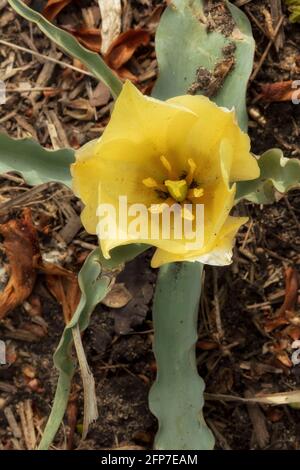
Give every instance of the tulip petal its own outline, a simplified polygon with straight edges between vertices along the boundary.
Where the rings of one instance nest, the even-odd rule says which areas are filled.
[[[192,262],[197,261],[206,264],[217,266],[221,266],[230,264],[232,260],[232,252],[234,244],[234,240],[237,232],[241,226],[247,222],[248,218],[244,217],[228,217],[221,230],[212,248],[208,252],[204,249],[197,251],[190,251],[189,253],[177,254],[172,253],[159,249],[156,250],[150,264],[153,268],[157,268],[166,263],[186,261],[190,261]]]
[[[182,144],[181,153],[183,159],[186,159],[187,152],[194,159],[198,167],[198,173],[200,177],[211,178],[214,174],[214,157],[222,139],[226,138],[231,142],[234,152],[232,166],[230,174],[230,181],[236,181],[249,180],[258,178],[260,173],[257,161],[250,152],[250,140],[248,135],[241,131],[237,123],[234,110],[229,111],[228,109],[219,107],[205,96],[198,96],[184,95],[167,100],[168,103],[180,105],[196,113],[199,118],[190,131],[186,139]]]
[[[142,144],[158,158],[162,155],[166,154],[170,144],[169,140],[170,136],[174,141],[172,147],[176,146],[177,138],[177,132],[184,133],[191,125],[197,121],[198,117],[193,111],[179,104],[161,101],[144,95],[130,82],[126,81],[114,107],[110,121],[107,126],[101,140],[104,143],[117,139],[127,139],[135,143]]]

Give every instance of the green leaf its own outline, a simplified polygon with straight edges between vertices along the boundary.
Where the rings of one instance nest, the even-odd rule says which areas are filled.
[[[291,158],[285,158],[282,151],[279,149],[271,149],[266,152],[259,158],[258,162],[261,172],[260,177],[256,180],[237,183],[237,192],[236,196],[237,200],[245,199],[258,204],[269,204],[275,202],[275,190],[281,193],[285,193],[291,189],[300,186],[300,160]]]
[[[79,304],[70,322],[65,328],[62,336],[54,356],[54,363],[59,372],[59,377],[53,405],[42,439],[39,445],[39,450],[43,450],[48,449],[54,438],[62,421],[68,402],[72,379],[75,369],[75,365],[72,356],[72,350],[73,340],[72,329],[78,326],[81,332],[85,330],[89,324],[90,317],[96,305],[105,297],[109,290],[110,282],[110,277],[105,275],[102,271],[103,269],[112,270],[122,263],[130,260],[147,249],[149,247],[141,245],[130,245],[117,248],[113,251],[112,256],[110,260],[105,260],[99,248],[97,248],[89,255],[79,273],[78,278],[79,285],[82,293]]]
[[[51,413],[45,429],[39,446],[39,450],[44,450],[48,448],[53,440],[62,420],[67,406],[71,383],[75,368],[71,349],[73,342],[72,328],[79,325],[80,331],[84,331],[88,325],[90,316],[95,306],[104,298],[108,291],[110,282],[109,277],[99,277],[101,273],[101,267],[99,257],[99,250],[95,250],[87,258],[78,276],[78,280],[82,295],[78,306],[70,322],[65,328],[61,339],[57,349],[54,355],[54,363],[59,371],[59,376],[57,388]]]
[[[151,390],[149,398],[150,410],[158,417],[159,427],[155,442],[155,448],[163,450],[193,450],[212,449],[214,445],[214,438],[204,421],[202,413],[204,382],[197,372],[195,345],[197,338],[197,322],[203,265],[196,263],[172,263],[161,268],[157,281],[153,308],[154,336],[154,347],[158,370],[156,381]],[[235,66],[227,75],[223,85],[212,98],[217,104],[228,108],[235,107],[241,128],[246,131],[248,126],[248,119],[246,107],[246,93],[247,83],[252,70],[255,46],[249,21],[240,10],[228,3],[229,8],[237,27],[229,38],[217,32],[209,32],[204,22],[203,0],[173,0],[162,16],[156,35],[156,49],[159,67],[159,77],[153,92],[154,97],[165,99],[187,93],[195,82],[200,67],[212,73],[224,60],[224,47],[230,45],[234,55]]]
[[[37,24],[41,31],[72,57],[76,58],[87,67],[92,74],[98,79],[107,85],[114,97],[117,97],[122,88],[122,83],[112,71],[105,63],[99,54],[92,52],[80,45],[78,41],[69,33],[60,29],[47,20],[39,13],[29,7],[19,0],[8,0],[9,3],[14,10],[28,20]]]
[[[204,380],[198,375],[196,362],[195,345],[198,338],[197,323],[203,265],[197,262],[191,262],[165,264],[160,270],[153,304],[154,344],[154,350],[157,363],[157,379],[150,392],[149,399],[150,408],[159,420],[159,428],[155,442],[155,449],[162,450],[208,450],[214,447],[214,438],[204,421],[202,410],[204,402],[203,396],[204,386]]]
[[[32,139],[23,139],[19,140],[13,139],[6,135],[0,133],[0,173],[4,173],[10,171],[15,171],[21,174],[29,185],[36,185],[51,181],[57,181],[71,187],[71,181],[70,166],[74,161],[74,151],[71,149],[65,149],[54,151],[45,149]]]
[[[162,16],[156,35],[156,50],[159,67],[159,76],[153,92],[153,96],[163,99],[185,94],[196,80],[197,76],[197,71],[200,67],[209,71],[213,72],[217,64],[224,60],[223,48],[233,43],[236,47],[234,54],[235,66],[228,74],[223,85],[213,99],[217,104],[229,108],[235,106],[240,126],[243,130],[247,130],[248,120],[245,98],[248,80],[252,70],[255,46],[249,21],[243,12],[228,2],[228,6],[237,26],[229,38],[218,32],[209,32],[207,26],[203,8],[204,0],[173,0]]]

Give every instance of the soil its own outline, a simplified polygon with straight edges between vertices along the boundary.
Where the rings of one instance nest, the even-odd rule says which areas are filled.
[[[299,333],[299,306],[295,306],[294,317],[288,316],[285,324],[275,324],[287,293],[286,278],[291,268],[296,278],[300,267],[300,238],[299,234],[300,190],[293,190],[285,197],[279,195],[277,204],[262,207],[247,203],[241,203],[235,211],[251,218],[238,234],[233,264],[225,268],[205,268],[204,288],[199,313],[199,340],[197,344],[198,369],[206,384],[205,418],[214,433],[217,449],[300,449],[299,410],[289,406],[271,406],[245,403],[238,399],[262,393],[269,394],[300,389],[300,366],[293,366],[291,359],[293,341]],[[156,374],[155,360],[152,351],[153,331],[151,317],[151,304],[157,271],[149,268],[151,250],[131,261],[117,277],[116,282],[125,284],[132,297],[128,304],[120,308],[111,308],[101,304],[96,308],[83,340],[88,362],[95,378],[100,418],[91,426],[86,440],[81,440],[83,396],[80,374],[76,372],[66,416],[53,444],[56,449],[152,448],[157,424],[147,406],[147,396]],[[33,449],[39,440],[51,408],[58,375],[51,359],[64,328],[62,309],[48,290],[45,275],[39,272],[33,295],[0,321],[0,338],[6,341],[8,365],[0,365],[0,449]],[[44,89],[35,93],[21,92],[10,93],[6,104],[0,106],[0,129],[13,137],[32,136],[46,147],[71,145],[76,148],[99,135],[108,121],[111,102],[94,79],[60,66],[51,67],[48,62],[0,43],[0,58],[8,85],[21,87],[24,82],[37,83]],[[8,203],[4,212],[0,207],[0,224],[20,216],[23,207],[31,207],[33,221],[37,229],[42,256],[76,273],[88,253],[98,242],[85,232],[78,222],[82,204],[68,190],[56,184],[46,186],[36,193],[19,177],[11,175],[0,178],[0,204]],[[276,44],[283,43],[280,48],[272,46],[254,80],[249,83],[248,105],[253,153],[259,154],[272,147],[281,147],[286,156],[299,157],[300,107],[290,102],[265,103],[260,97],[260,84],[298,79],[299,73],[300,26],[290,24],[284,2],[281,2],[285,18]],[[159,16],[166,2],[151,0],[124,2],[122,21],[123,32],[132,27],[143,27],[152,33],[149,45],[142,45],[126,65],[127,71],[136,76],[139,87],[145,92],[150,92],[156,77],[156,65],[153,36]],[[1,39],[71,63],[70,59],[58,51],[39,30],[14,13],[4,0],[0,0],[0,17]],[[271,12],[268,0],[238,1],[251,21],[257,46],[255,68],[269,42]],[[36,438],[35,443],[25,438],[24,409],[27,413],[27,427],[33,425]],[[75,3],[68,7],[69,18],[75,25],[82,8]],[[86,0],[83,6],[95,15],[96,2]],[[59,15],[58,24],[66,24],[66,10]],[[41,11],[44,1],[35,0],[34,7]],[[6,262],[1,239],[2,265]],[[23,194],[21,202],[14,198]],[[44,69],[44,78],[39,75]]]

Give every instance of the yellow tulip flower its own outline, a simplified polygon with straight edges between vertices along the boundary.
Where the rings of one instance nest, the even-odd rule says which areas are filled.
[[[155,246],[156,250],[151,263],[153,267],[175,261],[199,261],[206,264],[225,265],[231,262],[234,238],[240,226],[248,220],[243,217],[233,217],[229,215],[234,203],[236,188],[235,182],[254,179],[259,176],[259,168],[256,159],[250,154],[250,138],[238,128],[234,111],[219,107],[206,97],[186,95],[173,98],[164,102],[142,95],[131,82],[126,82],[115,104],[110,121],[100,139],[89,142],[76,152],[76,161],[72,166],[73,185],[75,193],[80,197],[85,206],[82,215],[83,224],[89,233],[98,234],[103,255],[108,258],[113,247],[134,243],[143,243]],[[189,229],[178,237],[172,220],[169,238],[163,237],[162,220],[166,210],[171,208],[173,204],[182,208],[181,216],[184,223],[190,222]],[[111,205],[115,210],[117,235],[108,239],[99,228],[99,209],[100,205]],[[125,229],[121,229],[120,196],[125,197],[128,205],[134,205]],[[204,215],[201,242],[195,237],[199,222],[196,216],[196,206],[204,207]],[[134,217],[139,207],[146,207],[146,212],[141,212],[137,222]]]

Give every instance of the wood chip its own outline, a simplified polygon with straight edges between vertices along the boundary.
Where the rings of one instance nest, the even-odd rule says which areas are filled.
[[[22,436],[22,432],[18,424],[14,415],[11,407],[7,406],[8,407],[5,407],[3,411],[11,430],[13,434],[16,439],[20,439]]]
[[[26,448],[29,450],[34,450],[36,447],[36,435],[33,419],[32,402],[28,398],[25,402],[20,402],[19,405],[19,410],[18,410],[21,422],[22,430],[25,442]]]
[[[102,38],[101,53],[104,54],[106,53],[113,40],[117,38],[121,31],[121,0],[98,0],[100,10],[102,19],[102,29],[101,27],[102,34]]]
[[[267,428],[266,421],[265,417],[260,408],[258,404],[247,404],[248,413],[253,426],[254,438],[258,445],[261,449],[265,448],[268,443],[270,439],[270,436]],[[251,392],[247,391],[245,393],[245,398],[249,398],[253,396]]]

